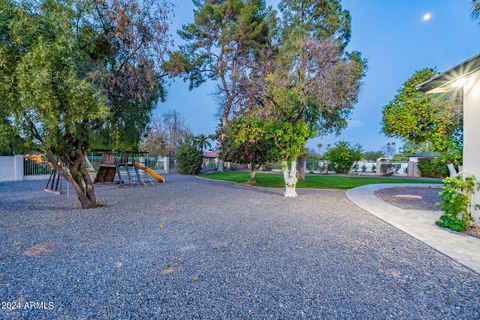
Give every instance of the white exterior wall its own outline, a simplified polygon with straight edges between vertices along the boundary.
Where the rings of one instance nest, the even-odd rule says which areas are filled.
[[[13,157],[5,156],[0,156],[0,181],[11,181],[15,178],[13,178],[14,166],[14,159]]]
[[[463,170],[465,175],[475,175],[480,181],[480,71],[476,71],[473,75],[469,76],[465,83],[463,88],[464,94],[463,100],[464,104],[464,139],[463,162]],[[480,191],[474,196],[473,203],[480,203]],[[478,221],[480,215],[480,211],[476,210],[475,215]]]
[[[24,178],[24,170],[23,166],[24,164],[22,155],[18,155],[14,156],[0,156],[0,182],[5,181],[22,181]]]

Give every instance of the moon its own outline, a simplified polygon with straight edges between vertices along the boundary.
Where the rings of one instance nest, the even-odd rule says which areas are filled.
[[[432,18],[432,14],[430,13],[425,13],[423,16],[423,21],[427,21],[426,22],[430,20]]]

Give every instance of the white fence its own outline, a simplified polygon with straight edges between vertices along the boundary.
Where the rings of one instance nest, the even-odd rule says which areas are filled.
[[[393,171],[393,175],[398,176],[404,176],[419,177],[418,164],[411,161],[409,162],[397,162],[375,161],[377,162],[362,160],[354,163],[351,169],[351,173],[355,174],[364,175],[382,175],[382,166],[387,164],[390,166],[390,170]],[[307,160],[305,165],[306,173],[325,173],[328,166],[328,171],[331,172],[335,169],[326,161],[324,160]],[[275,167],[274,169],[280,169]]]

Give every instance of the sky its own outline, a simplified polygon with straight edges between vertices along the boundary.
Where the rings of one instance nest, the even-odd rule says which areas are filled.
[[[464,61],[480,52],[480,26],[470,18],[471,0],[343,0],[343,7],[351,12],[352,20],[352,37],[347,51],[361,51],[364,58],[368,59],[368,68],[360,96],[349,121],[348,128],[343,131],[340,136],[329,136],[312,139],[306,145],[314,149],[318,143],[325,145],[344,140],[362,145],[364,150],[379,150],[388,143],[395,140],[384,136],[381,132],[381,108],[392,100],[400,87],[415,71],[425,67],[433,67],[443,71]],[[166,102],[160,103],[154,111],[158,114],[174,109],[183,115],[194,134],[204,133],[213,134],[218,124],[216,100],[214,94],[215,83],[210,82],[190,91],[187,84],[180,79],[175,79],[169,84]],[[191,0],[175,0],[174,15],[171,28],[175,45],[182,44],[176,32],[182,25],[193,21],[193,5]],[[267,4],[276,7],[278,0],[267,0]],[[428,13],[432,14],[430,21],[424,21],[423,16]],[[402,145],[398,140],[396,145]]]

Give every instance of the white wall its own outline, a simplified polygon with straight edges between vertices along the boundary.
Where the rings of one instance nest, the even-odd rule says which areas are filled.
[[[463,170],[466,175],[475,175],[480,181],[480,71],[478,71],[468,77],[463,87],[464,95],[464,139],[463,162]],[[475,195],[473,202],[475,203],[480,203],[480,192]],[[477,210],[475,214],[478,220],[480,212]]]
[[[15,156],[0,156],[0,181],[22,181],[24,177],[24,168],[23,155],[17,155]]]

